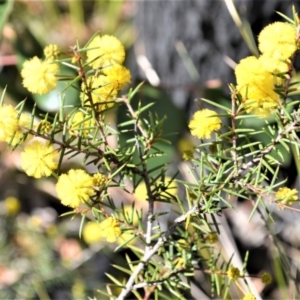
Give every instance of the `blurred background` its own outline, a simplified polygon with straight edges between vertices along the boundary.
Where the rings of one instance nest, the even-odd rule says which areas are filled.
[[[54,92],[44,96],[30,95],[22,86],[20,70],[24,61],[34,56],[43,57],[43,47],[54,42],[66,53],[77,41],[82,46],[97,32],[117,36],[127,49],[126,65],[132,72],[131,88],[137,86],[141,81],[145,82],[136,98],[144,104],[155,102],[153,109],[160,117],[167,116],[164,131],[166,135],[176,133],[168,137],[172,144],[158,146],[167,154],[153,163],[158,164],[171,161],[170,174],[174,174],[181,162],[181,152],[191,144],[198,142],[189,139],[187,125],[191,115],[197,108],[208,106],[198,99],[205,98],[230,107],[229,83],[234,83],[234,67],[240,59],[252,54],[258,54],[256,43],[257,35],[266,24],[283,19],[275,12],[278,11],[291,17],[293,2],[299,10],[300,1],[256,0],[223,1],[219,0],[140,1],[122,0],[114,1],[58,0],[36,1],[17,0],[13,1],[0,1],[0,28],[2,32],[0,48],[0,90],[7,86],[6,101],[15,104],[27,98],[26,104],[29,111],[36,102],[39,113],[55,113],[58,108],[57,92],[64,87],[63,82]],[[67,210],[56,198],[53,179],[34,180],[26,176],[20,168],[19,150],[11,151],[4,143],[0,145],[0,299],[84,299],[88,297],[102,299],[96,290],[105,288],[105,283],[110,282],[103,272],[116,272],[109,266],[112,262],[122,264],[124,253],[112,254],[112,247],[103,242],[79,238],[80,217],[70,221],[69,217],[58,217]],[[275,269],[269,247],[265,225],[257,215],[250,224],[247,220],[252,208],[248,203],[236,199],[237,210],[225,213],[229,232],[236,244],[242,257],[250,250],[248,269],[250,274],[257,275],[263,270],[274,274]],[[299,271],[300,218],[291,211],[279,211],[271,207],[277,216],[276,225],[272,226],[273,233],[282,243],[288,260],[294,268],[296,279]],[[282,161],[281,178],[288,178],[288,186],[299,189],[299,159],[286,150]],[[266,298],[283,299],[277,288],[285,282],[276,280],[267,289],[257,281],[256,288]],[[66,102],[72,104],[79,103],[78,91],[69,89],[66,95]],[[113,110],[110,114],[116,124],[124,119],[124,110]],[[65,170],[80,164],[80,160],[66,163]],[[260,129],[261,121],[255,120],[247,126]],[[67,68],[61,73],[73,75]],[[204,294],[210,292],[203,287]],[[123,135],[125,141],[129,136]]]

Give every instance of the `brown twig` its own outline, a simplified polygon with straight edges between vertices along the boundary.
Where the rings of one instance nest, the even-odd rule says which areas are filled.
[[[134,131],[136,139],[136,145],[138,150],[142,168],[142,172],[141,176],[142,176],[145,183],[146,188],[148,197],[148,210],[147,215],[146,238],[146,244],[145,253],[147,253],[150,249],[151,240],[153,223],[154,207],[154,203],[155,199],[151,190],[151,184],[149,176],[145,159],[146,154],[147,154],[151,147],[151,143],[147,134],[141,124],[140,124],[138,115],[135,112],[126,97],[122,97],[120,100],[124,102],[127,107],[129,112],[131,116],[135,121],[135,127]],[[139,135],[138,130],[140,131],[146,143],[146,147],[142,150],[138,137]]]
[[[100,118],[101,115],[96,110],[94,105],[91,91],[91,87],[88,83],[87,77],[82,63],[82,58],[79,52],[78,51],[76,46],[71,47],[71,48],[74,53],[74,55],[78,64],[79,69],[78,72],[79,76],[80,76],[85,87],[85,93],[86,93],[92,109],[95,116],[95,120],[100,132],[101,137],[103,140],[105,145],[108,146],[108,143],[106,137],[103,130],[103,126],[101,125]]]
[[[231,141],[232,139],[232,145],[233,149],[232,152],[232,156],[236,172],[238,170],[237,151],[237,143],[236,124],[236,114],[235,107],[236,99],[236,95],[233,93],[231,97],[232,108],[231,111],[231,116],[232,134],[233,132],[232,136]]]

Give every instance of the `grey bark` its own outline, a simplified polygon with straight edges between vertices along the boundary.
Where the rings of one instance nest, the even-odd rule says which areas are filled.
[[[136,19],[136,26],[138,34],[137,43],[143,46],[145,54],[160,78],[162,87],[166,87],[175,104],[182,108],[187,106],[189,101],[200,95],[190,86],[203,87],[208,80],[219,79],[225,84],[234,83],[234,74],[232,68],[225,63],[224,57],[228,56],[236,62],[251,54],[232,19],[223,0],[184,0],[172,1],[160,0],[158,1],[139,1]],[[292,4],[294,3],[297,10],[300,1],[282,0],[239,0],[234,2],[237,9],[242,19],[248,20],[256,37],[264,26],[276,20],[283,20],[275,11],[279,11],[290,16],[292,12]],[[177,41],[181,41],[184,45],[200,76],[197,82],[190,77],[175,47]],[[139,76],[144,76],[141,74],[135,73]]]

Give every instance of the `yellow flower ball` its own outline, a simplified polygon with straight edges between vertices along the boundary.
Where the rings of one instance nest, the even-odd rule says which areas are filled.
[[[187,240],[185,239],[179,239],[175,245],[178,250],[179,251],[181,252],[188,249],[190,246]]]
[[[275,22],[265,27],[261,32],[258,37],[259,46],[258,44],[259,49],[262,53],[267,55],[276,59],[288,59],[295,53],[297,49],[296,40],[296,27],[289,23],[283,22]]]
[[[118,220],[113,217],[108,217],[108,218],[99,224],[100,229],[102,237],[106,239],[106,241],[112,243],[116,242],[118,236],[120,236],[122,232],[120,228],[120,225]]]
[[[272,74],[267,70],[262,61],[254,56],[250,56],[241,60],[237,66],[236,65],[235,71],[236,79],[238,87],[240,88],[246,85],[254,85],[259,86],[268,90],[273,89],[274,85],[274,80]]]
[[[245,97],[244,103],[244,107],[247,113],[251,113],[261,118],[264,117],[269,117],[270,114],[278,107],[280,103],[278,94],[276,94],[273,90],[269,90],[269,92],[258,87],[254,85],[255,86],[249,86],[247,91],[246,92],[246,88],[241,89],[241,92],[245,92],[244,94],[246,98]]]
[[[160,196],[162,196],[164,198],[170,198],[170,195],[176,196],[177,194],[177,183],[173,180],[171,183],[171,177],[166,176],[164,182],[160,181],[157,182],[156,185],[161,186],[160,192]],[[146,186],[144,182],[142,182],[136,187],[135,192],[135,197],[137,200],[138,201],[144,201],[148,198]]]
[[[90,245],[93,244],[94,244],[102,240],[103,239],[99,224],[96,222],[90,222],[86,224],[83,229],[82,236],[85,242]]]
[[[125,221],[131,221],[131,226],[137,227],[139,220],[138,214],[135,208],[132,207],[132,205],[124,205],[124,212],[126,216],[126,219],[124,216],[124,223]],[[117,242],[119,245],[123,244],[128,241],[130,241],[125,245],[130,245],[134,244],[137,240],[137,236],[135,235],[134,230],[130,230],[132,229],[128,230],[124,230],[121,235],[117,237]]]
[[[68,123],[70,127],[69,133],[72,135],[80,135],[80,133],[83,137],[87,137],[87,136],[91,130],[90,128],[92,125],[92,120],[90,119],[85,120],[86,118],[86,116],[81,111],[77,111],[76,113],[71,116],[68,122]]]
[[[48,60],[44,61],[41,60],[37,57],[35,57],[30,60],[24,62],[23,67],[21,73],[23,80],[23,86],[29,91],[35,94],[46,94],[55,89],[57,85],[57,75],[59,71],[59,65]]]
[[[12,138],[18,129],[19,120],[18,119],[18,113],[13,106],[9,105],[2,105],[4,106],[0,106],[0,141],[7,141],[7,140]]]
[[[237,280],[240,276],[240,272],[238,268],[231,266],[230,266],[227,272],[227,275],[229,279],[233,280]]]
[[[193,159],[193,154],[195,149],[194,148],[195,146],[191,140],[186,138],[181,138],[178,143],[178,148],[181,154],[182,154],[182,158],[187,161]]]
[[[201,139],[205,138],[207,139],[211,138],[211,135],[213,131],[218,131],[221,127],[221,119],[217,116],[216,112],[208,109],[204,109],[200,111],[197,111],[194,115],[192,120],[190,121],[189,126],[192,135],[197,137]]]
[[[164,182],[160,181],[161,190],[162,190],[161,194],[160,195],[165,198],[169,198],[171,194],[171,196],[176,196],[178,191],[178,187],[176,181],[173,180],[171,183],[171,179],[173,178],[166,176]]]
[[[192,151],[191,150],[187,150],[183,152],[182,156],[183,160],[187,161],[191,161],[194,157],[194,155]]]
[[[88,201],[92,195],[94,195],[95,191],[93,188],[93,178],[83,170],[77,170],[71,169],[67,174],[63,174],[60,176],[56,185],[56,189],[58,197],[61,201],[63,205],[69,206],[73,208],[78,208],[81,203],[84,203],[84,201]]]
[[[103,81],[112,86],[114,90],[119,90],[123,88],[126,84],[130,82],[131,76],[130,71],[126,68],[124,66],[118,65],[113,65],[111,66],[103,69],[103,72],[106,76],[103,77]]]
[[[42,134],[46,135],[50,133],[52,129],[52,125],[49,121],[43,120],[42,120],[37,124],[36,128],[37,132]]]
[[[24,128],[29,129],[31,125],[31,119],[30,115],[26,113],[22,113],[18,121],[18,127],[13,137],[13,139],[12,141],[10,136],[8,139],[7,137],[6,142],[12,144],[10,145],[14,146],[20,142],[23,137],[23,135],[25,132]],[[32,137],[32,136],[28,134],[26,140],[27,140]],[[25,140],[22,141],[25,142]]]
[[[46,143],[39,141],[33,141],[32,143],[25,147],[24,151],[21,154],[21,165],[26,174],[33,177],[37,178],[41,178],[43,176],[49,177],[52,173],[58,166],[57,159],[59,155],[58,151],[54,149],[53,144]]]
[[[144,182],[141,182],[136,188],[134,193],[137,200],[141,201],[145,201],[148,197],[147,195],[147,191],[146,186]]]
[[[249,293],[247,293],[243,298],[243,300],[256,300],[256,298],[253,294]]]
[[[74,285],[73,283],[71,291],[72,293],[72,299],[85,299],[86,297],[86,285],[85,280],[78,277],[75,280]]]
[[[106,183],[108,179],[106,176],[100,173],[97,173],[93,175],[93,185],[97,187],[103,187]]]
[[[46,59],[49,60],[53,60],[57,59],[60,54],[60,47],[59,49],[58,45],[54,44],[51,44],[47,46],[44,49],[44,54]]]
[[[82,105],[85,107],[90,107],[93,105],[98,112],[105,110],[114,106],[115,102],[114,100],[117,94],[117,90],[115,89],[113,84],[106,82],[105,75],[100,75],[97,77],[88,77],[88,84],[91,88],[91,92],[92,102],[90,101],[88,93],[84,84],[82,86],[82,94],[81,92]]]
[[[276,75],[277,74],[284,73],[288,72],[289,68],[289,67],[288,63],[282,61],[282,60],[271,57],[265,54],[263,54],[259,57],[259,61],[264,65],[264,67],[268,72]]]
[[[116,38],[108,35],[102,36],[95,36],[91,42],[87,45],[90,50],[87,50],[87,57],[90,65],[95,69],[106,66],[116,64],[123,64],[125,57],[125,51],[124,47],[120,41]]]
[[[264,272],[261,276],[262,283],[263,283],[267,285],[271,284],[272,280],[272,278],[271,274],[270,274],[266,272]]]
[[[267,70],[262,61],[253,56],[250,56],[240,61],[235,70],[235,72],[237,83],[237,89],[243,98],[244,100],[244,106],[247,113],[252,113],[261,117],[268,117],[272,111],[276,109],[280,103],[280,99],[278,94],[274,90],[274,85],[275,79],[273,75]]]
[[[285,204],[292,205],[294,202],[298,200],[298,191],[295,189],[290,189],[286,187],[281,187],[276,193],[275,197],[277,201],[279,201]]]
[[[183,257],[178,257],[173,261],[174,267],[174,268],[178,270],[183,269],[186,267],[185,261]]]
[[[4,201],[4,205],[5,211],[7,215],[12,216],[16,214],[20,211],[21,205],[21,204],[18,198],[10,196],[11,197],[7,197]]]
[[[139,219],[138,214],[135,208],[132,207],[132,205],[125,205],[124,208],[124,212],[127,217],[127,219],[130,218],[132,222],[132,225],[137,226],[139,222]],[[132,215],[132,220],[131,218]]]
[[[209,233],[206,237],[206,241],[210,244],[215,244],[218,240],[218,234],[216,233]]]

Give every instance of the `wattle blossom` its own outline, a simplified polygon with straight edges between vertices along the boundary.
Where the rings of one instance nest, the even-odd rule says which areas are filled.
[[[49,60],[53,60],[57,59],[60,54],[60,47],[59,49],[58,45],[54,44],[51,44],[47,46],[44,49],[44,54],[46,59]]]
[[[230,266],[227,272],[227,274],[228,278],[235,281],[236,280],[240,277],[240,272],[238,268],[231,266]]]
[[[93,188],[93,178],[83,170],[76,170],[72,169],[66,174],[61,174],[56,185],[56,189],[58,197],[61,201],[63,205],[69,206],[73,208],[78,208],[81,203],[84,203],[84,201],[88,201],[95,192]]]
[[[249,293],[245,294],[245,295],[242,300],[256,300],[256,298],[252,293]]]
[[[15,197],[11,196],[4,199],[4,209],[6,214],[10,216],[14,216],[15,215],[19,212],[21,208],[21,204],[19,199]]]
[[[288,59],[295,53],[297,49],[296,40],[296,27],[289,23],[283,22],[275,22],[265,27],[261,32],[258,37],[259,46],[258,46],[260,51],[264,54],[276,59]]]
[[[90,222],[86,224],[83,229],[82,236],[85,242],[90,245],[93,244],[94,244],[102,240],[103,239],[101,230],[99,224],[96,222]]]
[[[36,178],[40,178],[44,176],[47,177],[51,175],[53,171],[57,168],[58,165],[57,160],[59,155],[58,151],[54,149],[53,145],[48,143],[46,144],[40,141],[33,141],[32,143],[25,147],[24,151],[21,154],[21,165],[23,169],[28,176],[31,176]]]
[[[120,228],[120,225],[118,220],[113,217],[110,217],[108,218],[99,224],[101,234],[104,239],[106,239],[106,241],[111,243],[116,242],[118,236],[120,236],[122,232]]]
[[[263,282],[266,286],[267,285],[271,284],[272,280],[272,277],[270,273],[264,272],[261,276],[262,284]]]
[[[92,103],[97,111],[102,111],[107,109],[115,105],[114,99],[116,98],[117,92],[117,91],[112,84],[106,82],[105,80],[105,76],[101,75],[97,77],[89,77],[88,80],[88,84],[91,88],[91,91]],[[82,94],[81,92],[82,105],[85,107],[91,107],[90,99],[89,99],[85,85],[82,85]]]
[[[4,106],[0,106],[0,141],[7,141],[7,140],[12,138],[18,129],[19,120],[18,119],[18,113],[13,106],[9,105],[2,105]]]
[[[95,69],[110,65],[117,64],[123,64],[125,57],[125,51],[124,47],[120,41],[113,36],[105,35],[103,36],[95,36],[91,42],[87,45],[90,50],[87,50],[87,57],[89,62],[91,66]]]
[[[259,116],[263,117],[267,117],[274,110],[278,107],[279,103],[279,96],[274,90],[274,76],[267,70],[262,62],[254,56],[251,56],[244,59],[242,59],[235,69],[235,73],[237,82],[237,89],[242,96],[244,101],[244,106],[247,113],[252,113]]]
[[[6,140],[6,142],[12,144],[10,145],[14,146],[21,141],[20,140],[23,138],[23,134],[25,133],[26,129],[29,129],[31,124],[31,119],[30,115],[26,113],[22,113],[18,121],[18,126],[17,130],[16,130],[12,141],[11,139],[12,137],[8,137]],[[27,140],[32,137],[28,134],[26,140]],[[25,131],[24,129],[25,127]]]
[[[97,173],[93,175],[93,185],[97,187],[103,187],[106,183],[108,179],[106,176],[100,173]]]
[[[57,63],[53,63],[49,60],[43,61],[37,57],[33,57],[32,59],[24,62],[22,72],[21,70],[21,75],[23,79],[23,86],[29,91],[35,94],[46,94],[55,89],[57,85],[57,75],[59,71],[59,67]]]
[[[280,187],[275,196],[276,200],[281,202],[285,204],[291,205],[296,201],[298,200],[298,192],[296,189],[292,189],[285,187]]]
[[[110,86],[114,88],[112,89],[118,90],[122,89],[126,84],[130,82],[131,77],[130,72],[128,69],[123,66],[119,65],[114,65],[103,69],[103,72],[106,76],[103,77],[103,82],[105,82]]]
[[[277,75],[275,74],[285,73],[287,72],[289,67],[287,63],[282,60],[273,58],[265,54],[263,54],[259,57],[259,61],[264,65],[264,67],[268,72]]]
[[[70,131],[69,131],[71,135],[77,135],[82,134],[84,138],[85,137],[87,136],[91,129],[90,128],[92,124],[92,123],[91,119],[89,119],[85,120],[86,116],[81,111],[77,111],[69,120]]]
[[[160,181],[161,182],[157,181],[157,186],[161,186],[163,189],[163,191],[161,191],[160,196],[163,198],[170,198],[170,194],[172,196],[176,196],[178,191],[177,184],[174,180],[172,181],[171,182],[172,178],[167,176],[166,176],[164,182]],[[145,182],[141,182],[136,188],[134,193],[135,195],[136,201],[144,201],[148,198],[146,184],[145,186]]]
[[[209,139],[210,138],[213,131],[218,131],[221,127],[221,119],[217,116],[216,112],[208,109],[202,109],[204,110],[197,111],[194,115],[192,120],[190,121],[189,125],[190,131],[191,129],[191,134],[201,139],[205,138]]]
[[[284,80],[284,74],[288,72],[289,68],[289,64],[286,62],[282,60],[278,59],[276,59],[265,54],[263,54],[259,57],[259,61],[263,64],[265,69],[271,74],[274,75],[273,80],[275,85],[279,85],[283,84]]]
[[[108,218],[101,222],[100,224],[96,222],[90,222],[86,224],[83,230],[83,238],[87,244],[93,244],[103,240],[105,240],[110,243],[112,243],[116,242],[118,237],[122,234],[120,227],[119,221],[113,217],[108,217]]]

